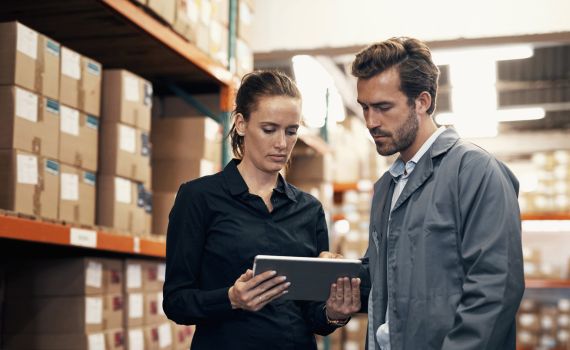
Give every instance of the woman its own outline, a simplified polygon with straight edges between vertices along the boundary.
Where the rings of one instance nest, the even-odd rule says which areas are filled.
[[[289,285],[285,277],[275,277],[272,271],[253,277],[251,269],[255,255],[270,255],[315,257],[328,250],[328,234],[322,205],[316,199],[285,182],[279,171],[288,163],[301,121],[301,94],[294,84],[285,74],[275,71],[257,71],[245,76],[237,94],[234,124],[230,132],[233,151],[236,157],[220,173],[191,181],[181,186],[171,212],[167,238],[167,264],[163,308],[168,317],[178,324],[197,324],[192,350],[245,349],[316,349],[314,334],[328,335],[360,309],[359,280],[346,278],[331,286],[331,297],[326,303],[281,300]]]

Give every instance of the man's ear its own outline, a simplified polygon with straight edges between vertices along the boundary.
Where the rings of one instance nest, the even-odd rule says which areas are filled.
[[[425,114],[430,107],[432,102],[432,100],[431,96],[427,91],[423,91],[416,99],[416,106],[418,114]]]

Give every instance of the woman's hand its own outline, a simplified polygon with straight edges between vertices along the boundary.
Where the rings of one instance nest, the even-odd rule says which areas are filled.
[[[344,278],[339,278],[336,284],[332,284],[330,296],[326,304],[326,312],[329,319],[334,320],[344,320],[350,318],[361,309],[360,290],[360,279],[356,278],[350,279],[346,277]]]
[[[286,276],[275,277],[275,271],[269,271],[253,277],[253,271],[248,269],[245,274],[241,275],[240,277],[230,289],[228,293],[231,304],[233,309],[240,309],[257,312],[270,302],[288,293],[287,289],[291,283],[285,283]]]
[[[319,258],[336,259],[345,259],[345,257],[340,254],[338,254],[326,251],[324,251],[320,253]]]

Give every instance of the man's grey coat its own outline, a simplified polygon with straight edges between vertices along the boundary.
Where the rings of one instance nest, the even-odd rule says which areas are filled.
[[[390,333],[392,350],[446,349],[453,350],[516,349],[515,315],[524,291],[524,282],[521,240],[521,218],[517,199],[519,183],[510,170],[486,151],[461,139],[453,129],[447,129],[438,138],[417,164],[393,209],[390,221],[389,241],[386,241],[389,208],[395,182],[388,171],[375,185],[371,212],[369,248],[363,260],[363,312],[367,311],[370,282],[374,287],[374,331],[384,322],[386,307],[386,293],[390,294]]]

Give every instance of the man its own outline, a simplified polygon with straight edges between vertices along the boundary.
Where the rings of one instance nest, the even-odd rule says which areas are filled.
[[[435,109],[439,71],[432,61],[429,49],[415,38],[393,38],[370,46],[358,53],[351,67],[351,73],[357,78],[358,102],[362,106],[367,126],[375,141],[378,153],[387,156],[399,153],[397,160],[375,185],[371,213],[369,249],[362,262],[368,274],[361,279],[371,281],[372,289],[367,300],[363,292],[363,308],[367,308],[369,319],[367,346],[368,350],[438,349],[453,350],[516,349],[515,315],[524,291],[520,215],[517,198],[519,183],[509,169],[483,149],[461,139],[453,129],[437,128],[431,117]],[[473,108],[477,109],[477,96],[473,95]]]

